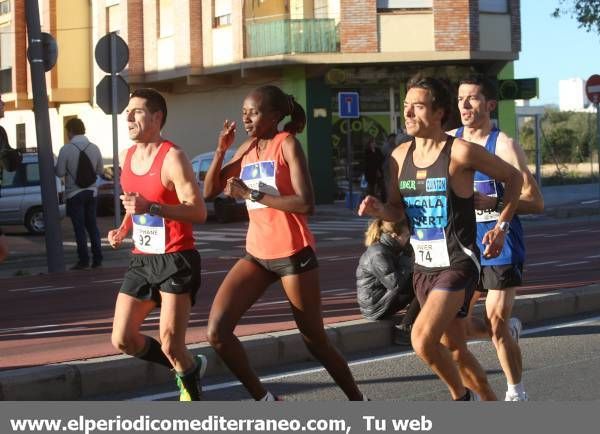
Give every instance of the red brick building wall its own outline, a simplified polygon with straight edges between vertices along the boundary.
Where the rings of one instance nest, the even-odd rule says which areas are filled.
[[[479,49],[479,11],[478,0],[434,0],[433,4],[435,35],[435,49],[439,51],[475,51]]]
[[[340,9],[341,13],[340,22],[340,32],[341,52],[352,53],[369,53],[378,51],[377,14],[376,0],[341,0]]]
[[[144,51],[143,0],[128,0],[122,14],[126,15],[127,23],[127,42],[129,49],[129,59],[128,68],[130,76],[139,76],[144,74]]]

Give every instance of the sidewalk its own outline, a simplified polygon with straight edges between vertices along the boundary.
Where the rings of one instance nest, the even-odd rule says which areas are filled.
[[[0,400],[77,400],[172,382],[172,375],[168,370],[125,356],[107,357],[0,372]],[[558,288],[550,292],[518,295],[514,309],[514,315],[520,318],[525,326],[554,318],[585,313],[600,312],[600,284],[570,289]],[[242,338],[252,364],[255,368],[263,368],[313,359],[307,351],[297,331],[290,330]],[[600,215],[600,202],[597,201],[597,184],[588,185],[551,187],[543,189],[546,200],[546,214],[539,216],[524,216],[525,224],[539,224],[546,220],[558,218]],[[327,332],[332,342],[345,354],[378,349],[392,345],[392,323],[388,321],[376,322],[357,320],[326,326]],[[208,376],[221,375],[229,372],[207,343],[201,343],[191,346],[192,352],[207,355],[209,362]],[[32,252],[13,258],[17,262],[26,265],[32,273],[45,272],[45,254],[42,250],[36,254]],[[355,212],[344,207],[344,202],[328,205],[318,205],[316,216],[334,216],[340,218],[356,216]],[[106,260],[105,267],[115,264],[124,265],[120,255],[128,255],[127,250],[120,250]],[[474,314],[481,314],[483,306],[478,304]],[[112,218],[103,224],[112,224]]]

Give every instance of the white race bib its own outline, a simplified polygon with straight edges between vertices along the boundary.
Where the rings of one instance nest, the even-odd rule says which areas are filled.
[[[250,189],[258,190],[266,194],[278,196],[280,195],[279,191],[276,185],[276,161],[259,161],[259,162],[248,164],[242,167],[240,177]],[[263,208],[267,206],[250,200],[246,200],[246,205],[248,210]]]
[[[498,196],[495,180],[479,180],[474,181],[474,191],[478,192],[489,197],[497,198]],[[476,208],[475,212],[476,222],[482,222],[497,221],[499,217],[500,213],[493,209],[477,210]]]
[[[133,223],[133,239],[136,249],[143,253],[154,254],[161,254],[165,253],[166,237],[164,218],[155,215],[145,214],[137,214],[132,217]]]
[[[429,268],[445,267],[449,267],[450,263],[444,228],[419,228],[415,230],[410,242],[415,252],[415,263],[421,266]]]

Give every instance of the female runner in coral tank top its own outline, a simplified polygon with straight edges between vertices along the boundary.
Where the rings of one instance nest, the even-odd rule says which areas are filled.
[[[263,86],[250,93],[244,101],[242,111],[243,125],[249,137],[239,148],[230,162],[222,168],[224,154],[234,141],[235,123],[226,121],[220,134],[215,156],[205,178],[204,191],[205,198],[214,198],[223,191],[234,198],[246,200],[250,220],[246,244],[247,254],[234,265],[223,281],[214,299],[208,322],[208,340],[227,365],[256,400],[275,400],[276,396],[267,391],[251,367],[243,347],[233,331],[242,316],[259,298],[273,282],[281,281],[303,339],[309,350],[324,366],[350,400],[361,400],[365,398],[359,390],[345,360],[329,341],[323,326],[317,258],[314,251],[315,243],[307,224],[307,215],[314,211],[314,202],[312,185],[305,157],[300,144],[293,135],[305,128],[306,116],[303,108],[276,86]],[[278,131],[278,124],[288,114],[292,118],[282,132]]]

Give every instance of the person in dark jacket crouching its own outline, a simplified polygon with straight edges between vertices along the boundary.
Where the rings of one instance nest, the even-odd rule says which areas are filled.
[[[377,320],[389,318],[401,309],[408,308],[401,325],[395,326],[394,337],[394,343],[401,345],[410,345],[410,334],[413,323],[420,310],[419,304],[415,299],[412,283],[412,278],[414,255],[409,242],[410,234],[405,224],[385,221],[378,219],[372,221],[365,234],[365,244],[367,248],[359,260],[359,264],[356,270],[357,288],[357,299],[362,315],[368,320]]]

